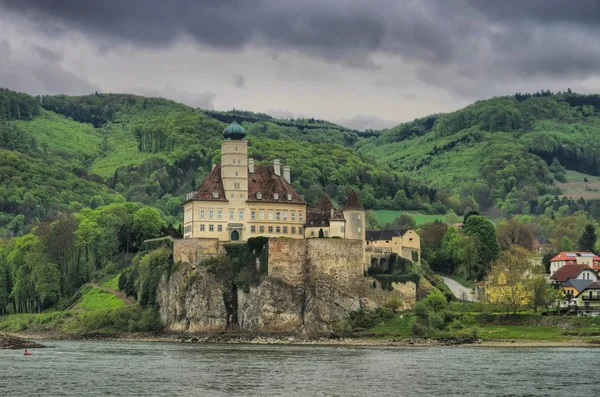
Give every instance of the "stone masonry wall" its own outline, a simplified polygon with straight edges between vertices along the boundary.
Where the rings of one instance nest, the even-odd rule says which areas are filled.
[[[224,253],[223,248],[218,239],[194,238],[190,238],[188,239],[178,239],[174,240],[173,251],[173,256],[174,262],[182,262],[189,263],[193,265],[196,265],[206,258],[214,256],[214,255]]]

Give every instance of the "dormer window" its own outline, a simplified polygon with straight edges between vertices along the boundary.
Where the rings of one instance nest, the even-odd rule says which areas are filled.
[[[292,195],[290,194],[287,195],[287,200],[290,201],[292,200]]]
[[[219,196],[218,192],[214,192],[212,193],[213,197],[214,198],[218,198]]]
[[[275,192],[273,196],[275,200],[278,200],[279,198],[279,194],[276,193]]]
[[[256,197],[258,200],[262,199],[262,194],[263,193],[259,192],[257,194],[256,192]]]

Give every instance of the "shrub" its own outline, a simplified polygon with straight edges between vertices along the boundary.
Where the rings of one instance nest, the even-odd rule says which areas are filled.
[[[429,327],[437,329],[443,329],[445,325],[445,318],[443,313],[437,312],[429,312],[427,315],[427,319],[429,326]]]

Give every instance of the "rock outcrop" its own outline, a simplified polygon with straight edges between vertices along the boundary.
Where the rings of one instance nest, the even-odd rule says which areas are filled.
[[[161,316],[167,330],[173,332],[200,333],[219,332],[228,329],[235,329],[263,334],[276,333],[313,335],[331,332],[340,321],[345,319],[350,312],[363,308],[372,309],[387,303],[392,299],[403,304],[407,308],[414,304],[415,294],[415,287],[414,283],[397,284],[393,291],[382,290],[379,286],[373,289],[373,279],[365,278],[341,282],[333,277],[322,275],[318,278],[310,277],[298,283],[291,283],[272,276],[263,277],[259,284],[251,287],[245,292],[238,289],[226,290],[217,276],[200,266],[197,267],[183,262],[174,273],[169,276],[165,274],[160,281],[157,293]]]
[[[34,342],[23,339],[18,337],[3,333],[0,333],[0,349],[24,349],[37,348],[41,348],[46,347]]]

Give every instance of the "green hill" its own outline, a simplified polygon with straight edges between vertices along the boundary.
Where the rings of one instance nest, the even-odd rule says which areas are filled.
[[[600,144],[597,138],[600,130],[600,96],[543,92],[532,95],[524,94],[481,101],[453,113],[433,115],[394,127],[375,137],[362,140],[355,145],[360,154],[374,158],[379,164],[407,174],[438,189],[447,190],[453,197],[462,199],[464,208],[472,198],[482,210],[498,207],[508,214],[521,213],[541,213],[546,209],[549,199],[554,207],[564,205],[577,206],[561,200],[562,193],[575,199],[582,197],[592,199],[599,197],[594,194],[581,194],[577,190],[585,187],[567,185],[578,180],[571,171],[575,171],[590,176],[600,176]],[[590,185],[590,192],[598,188]],[[455,201],[454,207],[461,207]]]
[[[165,99],[121,94],[95,94],[81,97],[55,96],[35,97],[0,89],[0,183],[0,236],[12,233],[19,235],[45,218],[63,212],[73,212],[85,207],[94,208],[123,199],[157,207],[170,223],[177,223],[181,217],[181,203],[186,193],[196,189],[213,164],[219,161],[222,130],[234,118],[233,112],[202,111]],[[292,167],[293,185],[312,204],[325,192],[340,205],[350,189],[360,189],[365,207],[373,209],[401,209],[445,213],[445,204],[439,201],[435,190],[356,152],[352,145],[373,133],[363,133],[321,120],[309,119],[283,120],[256,113],[236,111],[235,118],[247,129],[250,155],[260,163],[271,163],[276,157]]]

